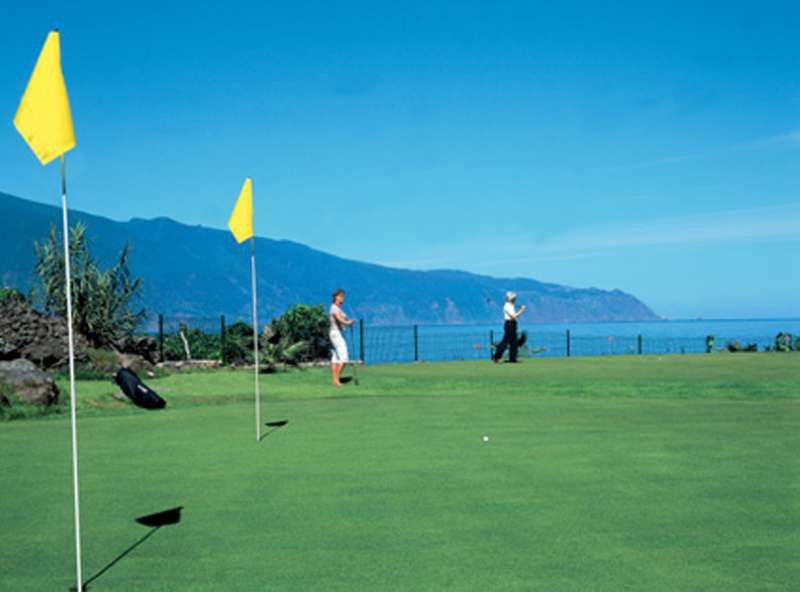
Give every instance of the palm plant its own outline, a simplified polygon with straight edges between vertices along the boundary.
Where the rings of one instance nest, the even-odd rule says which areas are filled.
[[[132,334],[134,330],[145,317],[144,309],[135,310],[133,305],[139,296],[143,281],[131,275],[128,265],[130,245],[124,246],[115,265],[105,270],[101,269],[90,253],[85,225],[78,223],[70,230],[69,247],[72,270],[73,324],[76,330],[89,340],[94,347],[113,347]],[[64,290],[64,265],[60,243],[55,226],[51,226],[47,240],[41,244],[34,243],[37,262],[35,267],[40,283],[40,300],[45,311],[66,318],[66,300]]]

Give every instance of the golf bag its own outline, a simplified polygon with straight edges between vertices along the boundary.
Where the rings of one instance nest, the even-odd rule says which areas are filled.
[[[115,376],[115,381],[125,395],[137,406],[147,409],[163,409],[166,405],[166,401],[160,397],[157,393],[145,385],[133,371],[127,368],[120,368]]]
[[[525,330],[519,334],[517,342],[517,347],[521,349],[522,348],[526,345],[528,337],[528,332]]]
[[[523,330],[519,335],[517,342],[517,347],[520,348],[524,347],[527,344],[528,334],[527,330]],[[492,352],[498,347],[498,343],[492,342],[491,346]]]

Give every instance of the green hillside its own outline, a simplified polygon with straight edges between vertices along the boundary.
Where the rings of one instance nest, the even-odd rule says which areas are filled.
[[[349,292],[348,309],[373,324],[497,322],[506,289],[518,291],[520,304],[527,304],[532,313],[525,318],[532,322],[567,322],[656,319],[656,315],[637,298],[617,290],[577,289],[525,279],[500,279],[454,271],[416,271],[391,268],[344,259],[293,242],[258,238],[260,312],[263,319],[281,313],[294,303],[326,303],[332,290],[343,285]],[[225,231],[184,225],[166,218],[120,222],[76,211],[70,220],[84,222],[93,240],[92,248],[101,260],[110,261],[127,240],[133,245],[130,261],[132,271],[144,278],[146,306],[150,312],[170,315],[247,317],[249,302],[249,261],[245,252]],[[27,288],[33,276],[33,240],[44,238],[50,225],[60,221],[59,209],[0,193],[0,281],[5,286]]]

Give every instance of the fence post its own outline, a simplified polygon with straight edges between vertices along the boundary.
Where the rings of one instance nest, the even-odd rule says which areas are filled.
[[[163,314],[159,313],[158,317],[159,337],[159,345],[160,361],[163,362],[165,361],[164,354],[164,319]]]
[[[569,357],[571,356],[571,333],[569,329],[567,329],[566,332],[566,356]]]
[[[225,357],[226,335],[226,327],[225,316],[221,314],[220,319],[220,360],[223,365],[226,363]]]
[[[359,320],[359,359],[363,364],[365,360],[364,355],[364,337],[365,333],[364,328],[364,320],[363,318]]]
[[[418,325],[414,324],[413,327],[414,354],[414,360],[415,362],[419,360],[418,336]]]
[[[490,359],[494,359],[494,353],[493,349],[494,345],[494,331],[490,329],[489,334],[489,349]]]
[[[640,356],[642,353],[642,336],[640,333],[637,337],[637,351]]]

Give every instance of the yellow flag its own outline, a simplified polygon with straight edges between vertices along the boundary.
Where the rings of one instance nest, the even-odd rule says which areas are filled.
[[[14,125],[40,161],[44,165],[73,148],[76,144],[70,107],[60,61],[60,39],[58,31],[52,31],[48,35],[35,66],[14,118]]]
[[[228,225],[237,242],[241,243],[253,237],[253,203],[252,180],[246,177],[238,198],[228,222]]]

